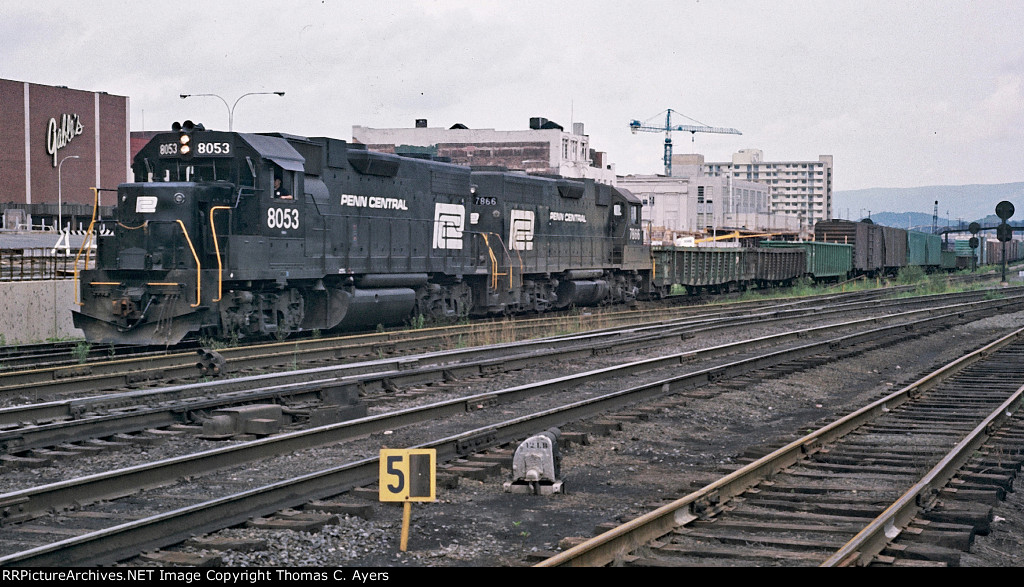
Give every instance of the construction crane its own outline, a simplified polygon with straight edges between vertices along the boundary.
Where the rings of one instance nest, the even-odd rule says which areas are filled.
[[[671,176],[672,142],[671,131],[685,131],[690,132],[692,137],[698,132],[704,132],[741,135],[742,133],[736,129],[732,128],[712,127],[699,122],[669,108],[666,113],[664,126],[649,126],[637,120],[630,121],[630,130],[634,134],[639,131],[648,132],[665,132],[664,161],[666,176]],[[701,125],[672,125],[671,119],[673,112]]]

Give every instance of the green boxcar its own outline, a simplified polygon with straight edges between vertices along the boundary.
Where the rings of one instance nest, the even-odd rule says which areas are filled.
[[[760,246],[776,248],[802,248],[805,252],[805,275],[817,280],[826,280],[845,279],[853,269],[853,245],[818,241],[763,241]]]
[[[957,253],[954,251],[941,251],[941,269],[945,271],[952,271],[957,269]]]
[[[930,234],[914,231],[907,231],[907,265],[916,265],[924,267],[932,267],[936,268],[940,266],[942,262],[941,254],[942,250],[942,241],[939,235]]]

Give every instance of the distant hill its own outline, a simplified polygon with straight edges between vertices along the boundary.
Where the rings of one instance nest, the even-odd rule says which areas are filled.
[[[833,217],[857,220],[868,215],[877,223],[905,228],[909,226],[931,229],[934,201],[938,200],[939,218],[938,227],[955,226],[960,220],[965,224],[994,215],[995,205],[1004,200],[1012,202],[1016,210],[1011,222],[1024,218],[1024,182],[1002,184],[980,184],[956,186],[929,186],[913,188],[874,188],[834,192]]]

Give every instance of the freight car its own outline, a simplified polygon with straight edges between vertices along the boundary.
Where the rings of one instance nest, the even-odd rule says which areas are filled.
[[[924,233],[916,231],[906,231],[907,237],[907,246],[906,251],[907,257],[906,264],[921,266],[927,272],[937,271],[943,269],[942,246],[941,237],[937,235]]]
[[[992,264],[1001,264],[1004,260],[1008,263],[1024,258],[1024,242],[1012,240],[1004,243],[995,239],[987,239],[983,242],[986,249],[986,262]]]
[[[213,131],[188,122],[154,137],[133,159],[134,182],[118,186],[115,234],[98,238],[97,269],[82,272],[74,322],[91,342],[170,344],[195,331],[221,337],[285,336],[298,331],[346,329],[398,323],[412,316],[440,319],[630,301],[650,285],[651,256],[641,239],[640,201],[627,191],[589,181],[544,177],[491,170],[479,171],[441,161],[373,152],[363,146],[329,138]]]
[[[681,286],[690,294],[719,293],[744,290],[751,287],[770,287],[790,285],[803,274],[805,261],[803,249],[720,247],[690,247],[658,246],[652,248],[653,270],[652,286],[656,296],[666,296],[674,286]]]
[[[927,272],[951,269],[951,259],[943,259],[941,236],[874,224],[869,221],[853,222],[846,220],[819,221],[815,226],[815,240],[820,241],[850,244],[853,248],[852,274],[869,276],[884,275],[895,276],[903,267],[918,266]]]
[[[815,241],[848,244],[852,246],[852,269],[855,273],[872,276],[882,274],[885,269],[885,251],[884,234],[877,225],[866,222],[853,222],[842,220],[832,220],[830,221],[818,221],[815,225]]]
[[[848,244],[814,241],[763,241],[760,246],[775,248],[798,248],[805,251],[805,266],[802,275],[816,281],[839,281],[847,279],[853,271],[853,246]]]

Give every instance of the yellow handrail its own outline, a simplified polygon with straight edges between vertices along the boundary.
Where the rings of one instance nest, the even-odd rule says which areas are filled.
[[[500,236],[494,233],[481,232],[480,235],[484,238],[492,264],[491,277],[491,289],[497,291],[498,287],[498,276],[509,275],[509,289],[514,288],[514,277],[512,269],[512,259],[508,249],[504,245],[504,243]],[[498,262],[489,243],[488,234],[494,235],[498,240],[505,254],[509,261],[509,271],[500,273],[497,270],[498,266]],[[517,256],[519,260],[520,276],[523,274],[524,269],[521,255],[516,251]]]
[[[78,268],[79,260],[83,251],[86,251],[85,267],[88,268],[89,258],[89,252],[91,245],[98,206],[98,187],[91,187],[94,194],[94,202],[92,214],[86,237],[75,257],[74,270],[74,281],[76,285],[74,297],[74,303],[80,307],[85,305],[84,302],[79,301],[78,272]]]
[[[199,306],[201,302],[201,263],[189,236],[186,228],[182,220],[176,218],[176,221],[180,226],[192,252],[194,258],[197,264],[197,281],[196,304],[190,304],[190,307],[194,308]]]
[[[481,233],[481,235],[484,239],[492,265],[491,274],[491,289],[497,291],[497,279],[498,275],[505,275],[497,273],[498,262],[489,243],[487,233]]]
[[[211,301],[218,302],[222,299],[222,279],[223,269],[218,239],[214,222],[214,212],[217,210],[231,210],[232,208],[228,206],[215,206],[210,208],[210,220],[211,232],[213,239],[218,266],[218,297]]]

